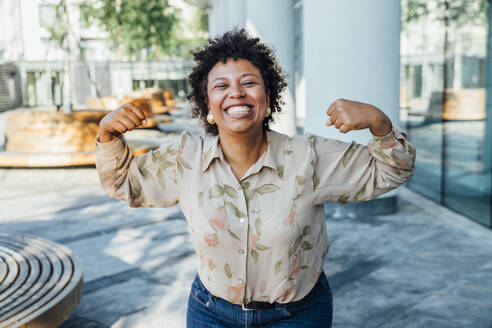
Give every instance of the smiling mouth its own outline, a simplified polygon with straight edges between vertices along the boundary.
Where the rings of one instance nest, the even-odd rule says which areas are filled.
[[[248,115],[253,111],[253,107],[249,105],[240,105],[236,106],[227,107],[226,112],[229,116],[238,117],[243,117]]]

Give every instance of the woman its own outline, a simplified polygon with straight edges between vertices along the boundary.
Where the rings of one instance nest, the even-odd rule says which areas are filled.
[[[129,202],[130,206],[164,207],[179,203],[188,222],[191,238],[200,260],[199,273],[193,283],[188,303],[187,326],[192,327],[239,327],[256,325],[278,327],[330,327],[332,320],[332,301],[330,288],[321,267],[328,248],[323,203],[367,200],[397,187],[413,174],[415,151],[405,138],[382,111],[371,105],[340,99],[329,106],[327,126],[334,126],[342,132],[369,128],[374,136],[368,147],[314,136],[289,137],[269,130],[272,114],[281,110],[280,94],[287,85],[271,50],[256,38],[251,38],[242,30],[226,33],[195,53],[196,64],[189,78],[192,89],[189,98],[193,105],[193,115],[201,119],[207,134],[198,138],[184,132],[179,140],[135,159],[120,135],[145,123],[145,114],[130,102],[109,114],[101,121],[97,144],[98,148],[97,167],[103,187],[109,195]]]

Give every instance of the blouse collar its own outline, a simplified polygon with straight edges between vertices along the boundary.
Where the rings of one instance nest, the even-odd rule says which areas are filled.
[[[277,172],[278,164],[278,158],[283,158],[278,156],[277,152],[281,149],[280,144],[282,135],[275,131],[267,130],[266,135],[268,144],[266,150],[255,164],[248,170],[243,179],[252,174],[259,172],[263,166],[269,167]],[[217,158],[225,162],[225,159],[219,144],[219,135],[215,136],[206,136],[204,142],[204,152],[202,155],[202,172],[205,172],[209,167],[213,160]]]

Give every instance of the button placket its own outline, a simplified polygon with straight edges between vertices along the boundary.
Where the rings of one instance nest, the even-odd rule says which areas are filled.
[[[247,228],[248,227],[244,227],[245,222],[247,224],[249,220],[249,215],[247,203],[244,191],[241,185],[240,184],[238,189],[243,192],[241,192],[241,201],[246,214],[246,217],[243,217],[239,219],[239,221],[241,225],[241,231],[243,231],[243,235],[246,235],[245,236],[242,247],[243,252],[242,254],[246,254],[248,253],[243,250],[246,250],[249,236],[249,232]],[[246,233],[244,234],[244,230]]]
[[[249,235],[249,213],[245,191],[249,186],[249,182],[242,180],[238,185],[238,190],[240,191],[242,206],[245,210],[246,216],[245,218],[240,218],[239,223],[240,221],[243,239],[242,244],[242,248],[238,251],[243,257],[244,264],[243,266],[244,270],[243,275],[245,283],[245,286],[243,298],[244,300],[246,297],[246,287],[248,283],[247,274],[248,251],[247,251]],[[246,222],[246,226],[244,225]]]

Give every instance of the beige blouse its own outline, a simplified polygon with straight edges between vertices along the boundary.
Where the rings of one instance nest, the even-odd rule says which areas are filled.
[[[188,223],[191,238],[199,258],[199,275],[203,283],[212,294],[236,304],[258,301],[285,303],[300,300],[312,289],[322,269],[323,260],[329,249],[323,203],[328,202],[342,203],[368,200],[397,187],[410,178],[414,170],[415,150],[396,127],[385,137],[374,137],[367,147],[312,135],[291,137],[272,131],[267,131],[268,145],[267,150],[239,181],[224,158],[217,137],[193,136],[184,132],[176,142],[161,145],[158,149],[135,158],[122,137],[107,143],[96,142],[98,150],[96,167],[104,190],[112,197],[127,201],[133,207],[166,207],[179,203]]]

